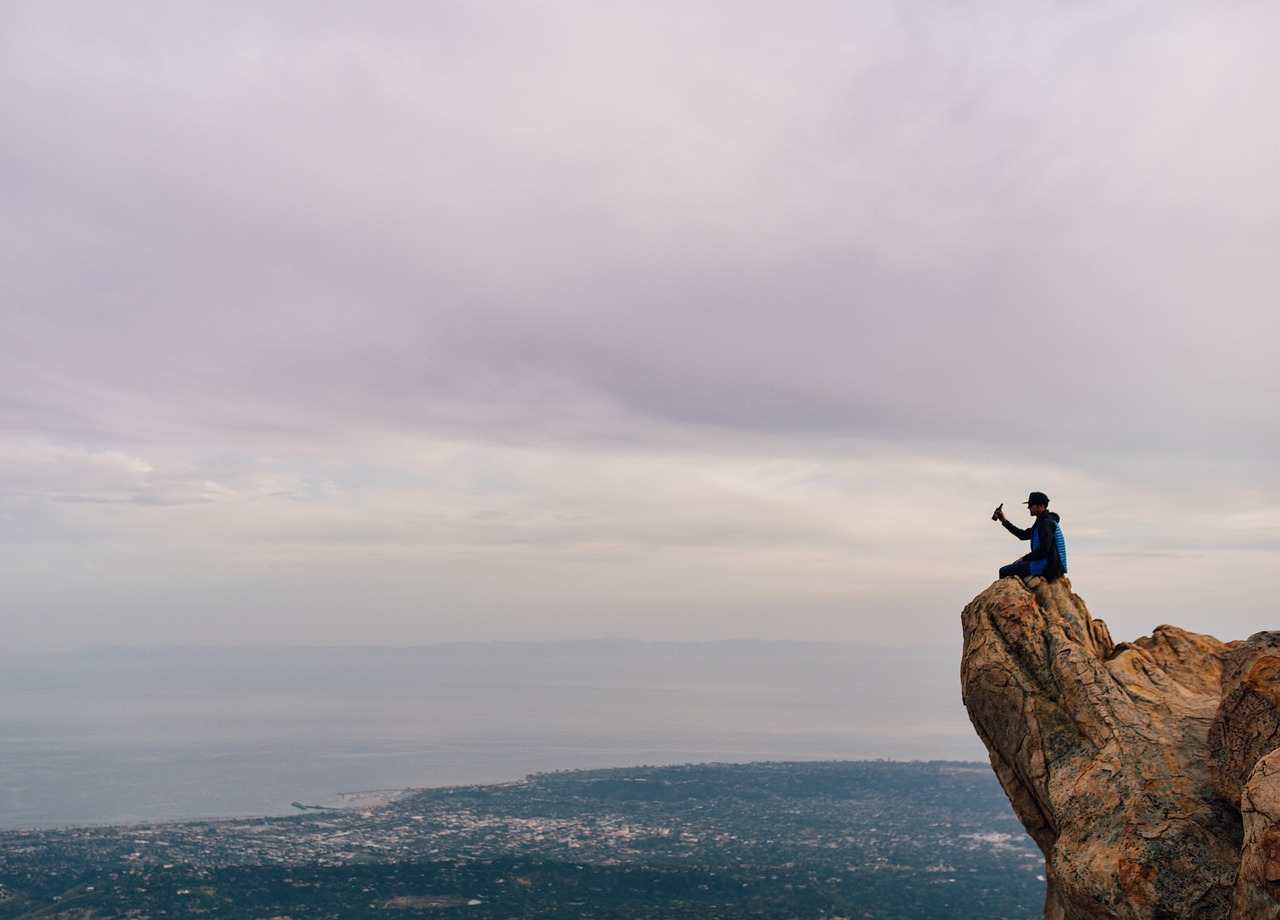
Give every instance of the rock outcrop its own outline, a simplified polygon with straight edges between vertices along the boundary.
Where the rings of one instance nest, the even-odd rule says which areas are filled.
[[[1050,920],[1275,920],[1280,917],[1280,633],[1261,633],[1244,642],[1226,642],[1165,625],[1133,643],[1114,644],[1104,623],[1093,618],[1066,578],[1055,580],[1001,578],[964,609],[963,697],[973,723],[988,749],[994,768],[1022,822],[1045,855],[1048,889],[1044,916]]]

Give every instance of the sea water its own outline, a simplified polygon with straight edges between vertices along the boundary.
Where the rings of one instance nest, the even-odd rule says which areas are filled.
[[[455,644],[412,648],[93,649],[61,654],[0,658],[0,826],[6,829],[291,813],[299,805],[340,805],[365,792],[517,780],[532,772],[672,763],[858,759],[983,760],[986,754],[968,723],[958,697],[958,650],[880,648],[785,642],[657,643],[604,640],[589,642]]]

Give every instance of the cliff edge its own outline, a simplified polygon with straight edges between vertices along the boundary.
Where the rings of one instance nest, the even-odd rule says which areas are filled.
[[[971,602],[963,611],[964,649],[961,673],[964,703],[1019,818],[1045,855],[1047,884],[1046,920],[1274,920],[1280,916],[1280,631],[1230,643],[1165,625],[1138,641],[1114,644],[1103,621],[1093,619],[1065,577],[1052,582],[1035,577],[1000,579]]]

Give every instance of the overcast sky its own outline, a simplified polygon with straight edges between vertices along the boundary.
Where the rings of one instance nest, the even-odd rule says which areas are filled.
[[[764,637],[958,647],[960,609],[1026,548],[988,519],[998,501],[1022,524],[1027,491],[1047,491],[1068,539],[1072,585],[1120,641],[1167,622],[1230,639],[1280,625],[1277,335],[1280,331],[1280,7],[1268,2],[384,2],[50,2],[0,7],[0,575],[7,652],[91,645],[412,644],[463,639]]]

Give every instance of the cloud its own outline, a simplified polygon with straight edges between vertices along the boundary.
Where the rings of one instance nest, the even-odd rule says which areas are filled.
[[[484,590],[441,573],[431,592],[462,608],[492,590],[492,616],[531,597],[547,630],[593,634],[557,607],[606,605],[611,579],[649,599],[610,623],[680,624],[689,609],[784,609],[788,595],[809,597],[814,635],[846,636],[832,611],[855,596],[933,617],[990,557],[958,523],[1012,489],[1045,488],[1073,504],[1081,550],[1116,559],[1274,546],[1276,294],[1274,157],[1280,66],[1264,42],[1276,15],[1268,6],[985,4],[568,4],[197,5],[132,11],[74,2],[6,11],[0,57],[0,193],[6,309],[0,317],[0,416],[6,447],[5,539],[44,534],[27,571],[122,541],[138,555],[116,561],[122,579],[154,550],[171,561],[170,591],[288,559],[265,598],[298,608],[330,602],[293,579],[346,577],[347,590],[384,578],[391,635],[426,591],[406,559],[469,559]],[[122,622],[147,602],[142,580],[120,590]],[[30,594],[57,608],[57,590],[35,579]],[[669,621],[650,613],[662,603],[682,607]],[[1216,557],[1187,571],[1228,571]],[[733,621],[707,613],[709,635]]]

